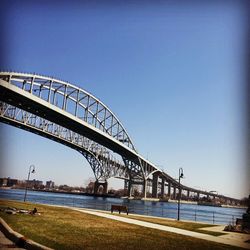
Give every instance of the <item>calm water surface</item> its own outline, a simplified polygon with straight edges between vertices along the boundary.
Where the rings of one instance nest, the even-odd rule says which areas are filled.
[[[177,203],[134,200],[111,198],[97,197],[80,195],[56,193],[33,191],[28,191],[27,197],[27,201],[35,203],[46,204],[71,206],[104,210],[110,210],[111,204],[117,204],[128,205],[130,213],[142,214],[147,215],[177,219]],[[180,219],[185,220],[199,221],[214,224],[229,224],[235,223],[235,218],[241,218],[243,213],[245,213],[246,209],[240,208],[229,208],[204,206],[189,204],[181,204],[180,209]],[[24,190],[12,189],[0,189],[0,198],[5,199],[9,199],[23,201],[24,195]]]

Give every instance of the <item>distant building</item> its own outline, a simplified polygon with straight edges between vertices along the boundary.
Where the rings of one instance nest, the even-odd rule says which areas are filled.
[[[55,185],[56,184],[52,181],[46,181],[46,185],[45,188],[48,189],[53,189]]]
[[[43,185],[43,181],[38,180],[34,179],[32,180],[26,180],[27,187],[30,188],[41,188]]]
[[[5,178],[0,178],[0,186],[4,187],[7,186],[7,180],[9,179]]]
[[[7,186],[10,187],[17,185],[19,182],[17,179],[14,179],[8,178],[7,182]]]
[[[9,177],[7,178],[0,178],[0,186],[5,187],[11,187],[16,185],[20,182],[16,179],[12,179]]]

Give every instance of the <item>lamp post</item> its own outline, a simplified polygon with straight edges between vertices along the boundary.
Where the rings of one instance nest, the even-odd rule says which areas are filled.
[[[27,192],[28,184],[30,176],[30,173],[35,173],[35,166],[34,165],[30,165],[28,175],[28,180],[26,184],[25,192],[24,199],[24,203],[26,200]]]
[[[180,218],[180,204],[181,194],[180,183],[180,179],[184,177],[183,173],[183,169],[181,168],[179,168],[179,189],[178,204],[178,218],[177,219],[179,222]]]

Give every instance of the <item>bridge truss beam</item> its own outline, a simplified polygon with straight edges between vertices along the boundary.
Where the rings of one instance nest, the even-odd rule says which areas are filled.
[[[122,162],[118,161],[112,154],[109,150],[83,136],[72,131],[59,125],[49,121],[44,118],[38,116],[4,102],[0,101],[0,121],[23,129],[58,142],[74,149],[81,153],[88,161],[92,169],[96,179],[100,181],[105,181],[111,177],[127,178],[126,169]]]
[[[97,180],[104,181],[111,176],[117,176],[124,179],[129,180],[129,196],[133,183],[137,182],[144,186],[144,197],[147,184],[152,176],[159,176],[163,183],[165,181],[174,188],[174,193],[178,187],[180,195],[182,191],[194,192],[198,195],[202,194],[206,195],[210,195],[210,193],[181,185],[173,178],[137,153],[136,149],[124,127],[111,110],[98,99],[86,91],[66,82],[51,77],[47,77],[39,75],[11,72],[0,72],[0,92],[1,108],[0,121],[13,125],[56,141],[75,149],[82,153],[90,164]],[[158,180],[153,183],[154,196],[158,196]],[[117,161],[115,155],[119,155],[123,161],[123,163]],[[231,198],[215,194],[212,195],[216,197]],[[164,188],[161,194],[164,195]]]

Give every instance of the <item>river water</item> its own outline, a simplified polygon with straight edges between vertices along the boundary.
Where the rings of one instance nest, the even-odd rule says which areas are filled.
[[[96,197],[90,196],[70,194],[57,193],[33,191],[28,191],[27,197],[27,201],[34,203],[58,205],[62,205],[74,207],[98,209],[110,211],[111,204],[119,204],[128,206],[130,214],[131,213],[170,218],[177,219],[177,203],[167,202],[144,201],[140,200],[133,200],[113,198]],[[205,222],[211,224],[221,224],[226,225],[235,223],[236,218],[242,218],[242,214],[245,213],[246,209],[240,208],[231,208],[207,206],[203,206],[191,204],[180,204],[180,220],[187,220]],[[24,195],[24,190],[12,189],[0,189],[0,199],[7,199],[23,201]]]

